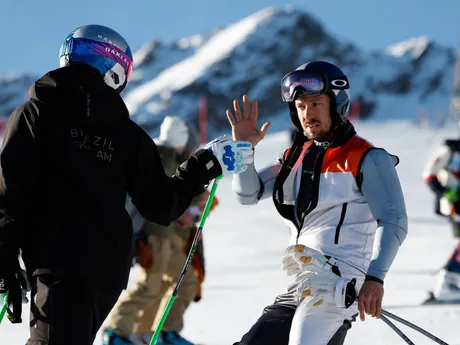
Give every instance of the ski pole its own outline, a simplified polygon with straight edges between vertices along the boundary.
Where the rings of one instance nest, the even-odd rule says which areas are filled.
[[[0,310],[0,323],[1,323],[6,313],[8,304],[8,301],[9,289],[5,294],[3,298],[3,304],[1,309]]]
[[[382,315],[386,315],[385,316],[393,319],[417,331],[435,342],[435,343],[443,345],[448,345],[448,343],[447,343],[430,333],[418,326],[402,318],[387,311],[382,309]]]
[[[386,317],[383,315],[381,315],[380,319],[384,322],[398,334],[408,345],[415,345],[399,328]]]
[[[210,194],[208,198],[200,220],[200,223],[191,246],[191,247],[184,266],[175,287],[174,291],[169,299],[161,318],[150,341],[149,345],[154,345],[158,338],[162,328],[176,298],[176,296],[184,278],[187,271],[190,265],[195,252],[204,226],[210,209],[213,201],[216,190],[218,186],[219,181],[223,176],[223,174],[214,180]]]

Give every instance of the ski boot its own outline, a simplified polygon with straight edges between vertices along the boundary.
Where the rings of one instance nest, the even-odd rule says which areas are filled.
[[[149,345],[151,340],[153,336],[153,333],[135,333],[130,336],[129,340],[131,341],[133,345]],[[155,343],[155,345],[164,345],[162,339],[161,334],[160,334]]]
[[[127,339],[120,336],[116,334],[113,330],[109,329],[105,329],[103,332],[102,341],[102,345],[133,345],[133,343]]]
[[[455,304],[460,303],[460,273],[450,271],[444,268],[440,272],[438,275],[437,282],[434,291],[430,293],[429,298],[422,304]]]

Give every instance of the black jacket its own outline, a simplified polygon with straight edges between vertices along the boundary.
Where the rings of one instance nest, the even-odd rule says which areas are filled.
[[[152,139],[130,119],[128,111],[120,95],[106,84],[96,70],[87,65],[74,65],[49,72],[36,82],[30,92],[31,99],[14,111],[10,117],[1,154],[1,172],[4,180],[0,190],[0,253],[19,244],[29,274],[47,272],[70,279],[115,287],[126,287],[132,256],[132,223],[125,209],[127,192],[136,207],[146,219],[165,225],[179,217],[187,208],[194,197],[214,178],[223,173],[217,160],[208,150],[200,150],[179,168],[173,178],[165,175],[158,151]],[[211,161],[215,164],[209,169],[205,165]]]

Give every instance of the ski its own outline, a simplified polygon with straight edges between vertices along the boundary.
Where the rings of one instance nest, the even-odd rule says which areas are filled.
[[[436,298],[432,292],[429,292],[429,297],[420,305],[451,305],[460,304],[460,299],[444,300],[440,300]]]

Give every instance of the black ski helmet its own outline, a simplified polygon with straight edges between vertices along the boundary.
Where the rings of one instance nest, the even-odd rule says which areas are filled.
[[[327,94],[331,101],[331,115],[333,125],[340,125],[346,122],[348,116],[350,103],[350,91],[348,79],[342,70],[333,64],[325,61],[314,61],[303,64],[294,71],[287,74],[282,78],[281,87],[282,97],[283,101],[288,103],[289,107],[291,120],[298,131],[303,132],[294,103],[295,99],[301,94],[305,94],[311,96],[318,96],[323,94]]]

